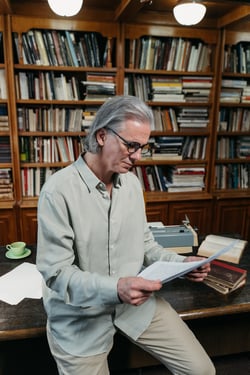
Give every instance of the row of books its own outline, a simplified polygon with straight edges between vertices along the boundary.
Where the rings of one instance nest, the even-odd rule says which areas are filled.
[[[220,136],[217,141],[217,145],[216,154],[217,159],[234,158],[250,158],[250,136],[246,136],[230,137]]]
[[[41,189],[43,185],[53,173],[60,169],[58,168],[53,168],[49,167],[43,168],[28,168],[24,167],[26,168],[21,168],[22,195],[25,197],[34,197],[39,196]]]
[[[210,96],[212,84],[212,78],[210,77],[193,76],[189,77],[184,76],[182,77],[157,76],[153,75],[129,74],[124,78],[124,94],[134,95],[145,101],[162,102],[173,102],[208,103]]]
[[[243,164],[239,163],[235,163],[233,164],[230,163],[226,164],[222,164],[216,165],[216,189],[250,189],[250,164],[248,163]]]
[[[211,64],[211,46],[202,42],[200,39],[190,39],[174,37],[165,37],[143,36],[142,38],[127,41],[126,46],[126,57],[127,55],[126,67],[133,69],[142,69],[155,70],[157,69],[169,71],[180,71],[201,72],[210,70]]]
[[[196,167],[190,168],[184,168],[172,166],[159,166],[155,165],[151,166],[135,166],[134,171],[140,181],[143,191],[165,191],[169,192],[202,191],[204,187],[205,168],[200,168]]]
[[[25,72],[21,71],[15,74],[15,86],[17,99],[22,99],[26,100],[30,99],[43,100],[65,100],[76,101],[81,99],[90,100],[106,99],[108,97],[115,95],[116,89],[115,77],[113,73],[86,73],[86,80],[82,81],[83,80],[72,75],[66,75],[62,73],[56,73],[52,71],[45,72],[41,71],[27,71]]]
[[[18,131],[28,131],[33,132],[37,131],[54,132],[68,132],[66,131],[75,132],[81,132],[83,128],[84,112],[81,108],[76,108],[54,107],[48,106],[50,107],[18,107],[17,111]],[[0,127],[1,125],[1,117],[0,119]]]
[[[10,163],[11,161],[11,151],[10,138],[7,136],[2,136],[4,137],[0,137],[0,163]]]
[[[105,67],[107,63],[112,45],[108,39],[99,33],[93,32],[75,32],[71,30],[59,31],[57,30],[33,29],[22,34],[22,45],[21,52],[19,46],[18,35],[14,33],[13,36],[14,41],[16,62],[21,63],[21,56],[23,56],[24,64],[32,64],[49,66],[73,66],[77,67],[81,66],[100,67]]]
[[[155,160],[171,160],[169,159],[178,160],[191,159],[200,160],[204,160],[206,157],[206,153],[207,137],[195,136],[158,136],[156,137],[151,137],[149,141],[152,151],[149,155],[145,155],[145,159],[149,157]]]
[[[171,107],[167,109],[164,109],[159,106],[155,107],[152,107],[154,118],[154,127],[150,130],[155,131],[170,131],[177,132],[181,130],[185,130],[203,129],[208,127],[209,121],[209,112],[208,108],[196,107],[179,107],[175,109]]]
[[[13,199],[13,187],[12,170],[8,168],[1,168],[0,171],[0,199]]]
[[[82,145],[80,137],[35,137],[31,136],[29,137],[20,137],[19,141],[20,145],[20,158],[21,162],[33,162],[37,163],[42,162],[72,162],[77,159],[82,150]]]
[[[250,110],[247,108],[221,108],[219,114],[219,120],[217,130],[220,131],[250,131]]]
[[[28,71],[24,72],[22,71],[15,74],[15,81],[16,95],[17,99],[23,99],[52,100],[72,100],[76,101],[83,98],[81,87],[80,80],[74,76],[67,76],[62,73],[56,73],[52,71],[45,72],[39,71],[31,72],[33,71]]]
[[[248,42],[240,42],[235,45],[227,45],[225,46],[224,55],[224,72],[241,73],[250,73],[250,43]]]

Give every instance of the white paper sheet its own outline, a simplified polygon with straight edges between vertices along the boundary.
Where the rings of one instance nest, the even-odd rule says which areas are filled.
[[[168,282],[176,278],[180,277],[205,264],[210,262],[231,249],[236,245],[239,240],[233,240],[229,245],[224,247],[208,258],[199,261],[189,262],[171,262],[157,261],[148,267],[138,274],[138,276],[142,277],[149,280],[160,280],[164,283]]]
[[[16,305],[25,298],[33,298],[38,299],[42,297],[42,277],[37,269],[35,264],[24,262],[11,271],[0,277],[0,300],[1,300],[12,305]]]

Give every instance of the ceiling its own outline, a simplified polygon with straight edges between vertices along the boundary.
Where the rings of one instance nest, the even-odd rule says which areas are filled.
[[[176,24],[172,12],[174,5],[178,4],[178,0],[88,0],[84,0],[83,6],[81,12],[73,19],[80,19],[88,21],[111,21],[151,23],[172,25]],[[240,24],[242,29],[242,22],[247,28],[250,23],[250,0],[246,1],[218,0],[202,1],[207,7],[207,11],[205,19],[198,25],[202,27],[217,27],[219,28],[228,26],[237,28]],[[56,17],[50,9],[46,0],[0,0],[0,13],[5,14],[14,14],[45,17]]]

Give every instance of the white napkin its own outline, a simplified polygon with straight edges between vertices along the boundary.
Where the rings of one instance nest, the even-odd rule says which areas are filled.
[[[24,262],[11,271],[0,277],[0,300],[1,300],[12,305],[16,305],[25,298],[33,298],[38,299],[42,297],[42,277],[37,269],[35,264]]]

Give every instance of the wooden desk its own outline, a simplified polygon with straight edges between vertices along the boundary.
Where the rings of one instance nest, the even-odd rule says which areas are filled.
[[[230,295],[224,296],[219,294],[205,285],[200,283],[193,283],[183,279],[178,279],[166,284],[162,289],[160,294],[169,301],[194,332],[209,354],[209,355],[214,356],[250,351],[250,250],[246,249],[241,260],[240,266],[248,270],[248,280],[246,286]],[[26,299],[17,305],[12,306],[0,301],[0,315],[1,319],[0,332],[0,341],[14,340],[44,336],[45,332],[46,317],[41,300]],[[122,335],[117,335],[116,339],[117,345],[114,346],[110,358],[112,368],[121,368],[142,367],[148,365],[152,365],[158,363],[151,356],[135,346],[131,344]],[[0,246],[0,275],[9,271],[24,261],[31,262],[35,262],[35,248],[32,246],[28,246],[32,251],[32,255],[20,261],[10,260],[5,257],[6,248]]]
[[[225,296],[218,293],[212,289],[201,283],[194,283],[184,279],[176,279],[169,283],[165,284],[160,293],[163,297],[167,299],[195,334],[203,346],[211,357],[222,356],[226,355],[246,352],[250,351],[250,247],[244,251],[244,253],[239,266],[248,270],[247,284],[241,289],[231,294]],[[137,368],[159,364],[155,359],[136,346],[130,344],[127,339],[122,336],[116,336],[116,343],[111,353],[111,360],[112,366],[116,369],[120,369],[121,365],[130,368]]]
[[[17,305],[10,305],[4,302],[0,301],[0,315],[1,319],[0,330],[0,341],[8,340],[12,340],[35,337],[43,335],[45,334],[46,316],[43,307],[42,300],[30,299],[25,299]],[[5,247],[0,247],[0,276],[10,271],[23,262],[28,262],[35,263],[35,246],[26,246],[32,250],[32,254],[27,258],[20,260],[10,260],[5,257],[6,250]]]

